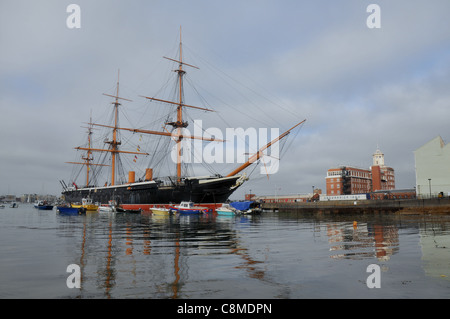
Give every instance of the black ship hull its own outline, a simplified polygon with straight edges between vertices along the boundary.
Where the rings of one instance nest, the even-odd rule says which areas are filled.
[[[112,200],[114,200],[123,205],[132,205],[135,207],[145,208],[145,205],[154,204],[162,204],[179,203],[182,201],[192,201],[196,203],[224,203],[229,197],[243,182],[240,175],[230,177],[214,178],[194,178],[186,179],[181,183],[176,183],[166,186],[156,181],[141,182],[121,185],[104,187],[94,187],[66,190],[62,192],[67,202],[81,202],[82,198],[91,198],[93,202],[105,204]]]

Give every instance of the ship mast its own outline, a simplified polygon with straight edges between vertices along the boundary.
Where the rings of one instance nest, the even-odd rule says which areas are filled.
[[[90,167],[93,166],[108,166],[110,165],[102,164],[97,164],[91,163],[94,159],[92,155],[91,145],[92,125],[90,122],[90,126],[86,127],[88,130],[88,146],[87,150],[86,155],[81,157],[84,161],[85,162],[67,162],[65,163],[73,164],[86,165],[86,186],[87,188],[90,184]],[[92,122],[92,117],[90,121],[91,122]]]
[[[108,96],[115,98],[114,102],[111,103],[114,105],[114,126],[105,126],[113,128],[113,137],[111,141],[105,141],[106,144],[110,144],[110,149],[97,149],[89,147],[87,148],[80,147],[76,147],[75,149],[82,150],[87,150],[88,153],[93,151],[104,152],[110,152],[112,157],[111,166],[111,186],[115,185],[115,179],[116,163],[117,157],[119,153],[135,154],[142,155],[149,155],[148,153],[136,152],[125,151],[119,150],[118,146],[122,143],[117,139],[118,121],[118,108],[121,104],[118,99],[132,102],[133,101],[119,96],[119,87],[120,69],[118,72],[117,86],[116,91],[116,95],[112,95],[104,93],[102,94]],[[92,125],[97,125],[99,124],[89,123]],[[108,164],[104,166],[109,166]]]
[[[183,76],[187,73],[183,68],[184,65],[194,68],[199,69],[199,68],[193,65],[183,62],[182,47],[182,41],[181,26],[180,28],[179,56],[178,60],[166,57],[163,58],[179,63],[178,67],[179,68],[173,71],[177,73],[178,79],[178,92],[179,90],[178,102],[168,101],[145,96],[142,96],[150,100],[157,101],[177,105],[177,120],[174,122],[168,122],[165,124],[170,125],[176,129],[176,134],[162,134],[159,132],[156,134],[163,135],[168,135],[176,138],[177,158],[176,168],[177,166],[177,181],[180,182],[181,180],[181,144],[182,140],[185,136],[182,135],[182,128],[188,127],[188,123],[183,121],[183,107],[188,107],[213,112],[213,110],[208,109],[190,105],[184,104],[183,97]],[[211,139],[207,138],[190,136],[190,138],[197,139],[212,141],[222,141],[217,139]],[[138,132],[149,133],[140,130],[133,130]]]
[[[111,185],[115,185],[115,168],[116,160],[118,153],[118,146],[122,143],[119,141],[117,141],[118,114],[118,108],[121,104],[119,103],[119,99],[125,100],[131,102],[131,100],[119,97],[119,86],[120,70],[118,70],[118,78],[117,80],[116,95],[114,96],[103,93],[107,96],[114,97],[115,101],[111,103],[114,105],[114,120],[113,137],[112,141],[106,141],[104,142],[111,145],[110,147],[112,160],[111,179]]]
[[[166,132],[132,128],[128,128],[118,127],[117,125],[113,126],[98,124],[92,124],[97,126],[113,128],[115,130],[126,130],[131,132],[167,136],[175,139],[177,152],[177,161],[176,165],[177,171],[177,181],[180,182],[182,177],[181,166],[182,159],[181,158],[181,153],[182,147],[181,143],[184,138],[208,141],[224,142],[221,139],[204,137],[200,136],[184,135],[182,132],[182,128],[188,127],[188,122],[183,121],[183,108],[191,108],[209,112],[216,112],[210,109],[186,104],[184,102],[183,95],[183,78],[186,73],[182,66],[188,66],[199,70],[199,68],[183,61],[181,26],[180,28],[179,59],[174,59],[164,56],[165,59],[178,63],[178,68],[173,72],[176,72],[178,77],[177,81],[178,89],[178,101],[171,101],[145,96],[140,96],[152,101],[161,102],[177,106],[177,117],[175,122],[166,122],[165,125],[170,125],[175,129],[172,133],[167,131]]]
[[[173,125],[177,130],[177,134],[181,136],[181,128],[187,126],[187,123],[183,122],[182,110],[183,98],[183,77],[185,73],[183,69],[182,54],[182,43],[181,26],[180,28],[180,33],[179,56],[179,68],[176,72],[178,73],[179,89],[179,104],[177,107],[177,122]],[[177,146],[177,175],[178,181],[180,181],[181,175],[181,142],[182,138],[180,137],[176,140]]]

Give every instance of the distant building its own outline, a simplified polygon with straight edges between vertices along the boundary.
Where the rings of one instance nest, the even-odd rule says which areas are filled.
[[[424,197],[437,196],[442,193],[446,196],[450,196],[450,170],[449,166],[450,160],[450,146],[445,144],[441,137],[436,137],[419,148],[414,152],[415,158],[416,184],[416,192],[418,197]]]
[[[369,170],[348,166],[343,166],[336,168],[332,168],[328,170],[326,180],[326,195],[338,195],[357,194],[366,193],[370,192],[371,188],[371,174]]]
[[[373,155],[373,165],[371,166],[372,180],[372,191],[387,190],[395,190],[395,178],[394,169],[385,165],[384,160],[384,154],[378,149]]]
[[[257,195],[253,194],[245,194],[245,200],[248,201],[254,200],[254,197]]]
[[[289,203],[304,202],[308,202],[313,201],[315,197],[319,197],[323,190],[315,188],[317,189],[314,189],[313,193],[305,194],[300,194],[278,195],[268,195],[256,196],[252,197],[252,201],[253,200],[259,201],[263,203]]]
[[[378,148],[373,155],[373,165],[368,169],[359,168],[351,166],[341,166],[336,168],[332,168],[327,171],[326,182],[326,195],[343,195],[367,193],[376,191],[393,190],[395,189],[395,178],[394,169],[385,165],[384,159],[384,155]]]

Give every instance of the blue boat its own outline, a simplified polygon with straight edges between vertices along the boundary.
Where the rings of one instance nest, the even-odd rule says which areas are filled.
[[[242,214],[256,214],[261,213],[261,209],[259,204],[254,201],[242,201],[238,202],[231,202],[230,205],[232,207]]]
[[[60,214],[67,215],[80,215],[86,212],[86,209],[84,208],[79,208],[63,206],[57,206],[57,210],[58,210]]]
[[[51,210],[53,209],[53,205],[49,205],[44,201],[37,201],[34,205],[34,207],[40,210]]]

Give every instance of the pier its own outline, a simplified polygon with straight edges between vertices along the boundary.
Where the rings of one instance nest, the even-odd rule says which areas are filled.
[[[286,211],[290,212],[295,211],[301,213],[319,213],[340,214],[349,213],[378,213],[429,214],[435,213],[450,214],[450,197],[443,198],[419,199],[387,200],[370,200],[348,201],[328,201],[306,202],[293,202],[263,203],[260,205],[264,210],[281,212]]]

